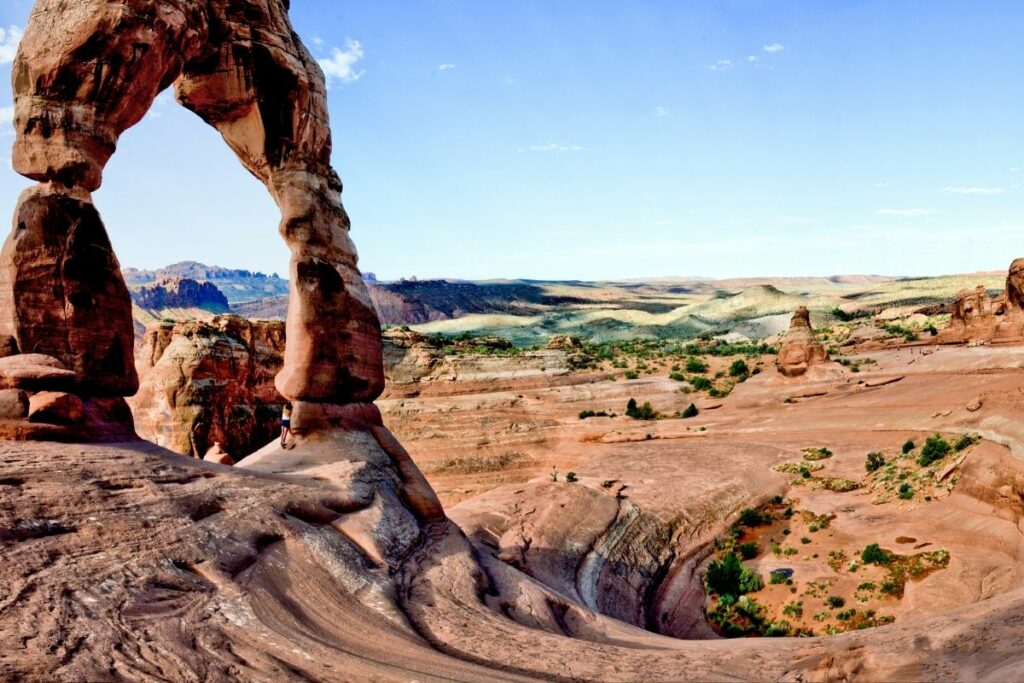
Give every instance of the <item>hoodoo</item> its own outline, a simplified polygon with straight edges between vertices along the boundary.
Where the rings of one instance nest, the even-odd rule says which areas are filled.
[[[824,347],[815,339],[808,308],[801,306],[794,312],[789,329],[785,337],[777,359],[777,367],[779,372],[786,377],[798,377],[804,375],[813,369],[823,367],[830,363],[828,354]]]

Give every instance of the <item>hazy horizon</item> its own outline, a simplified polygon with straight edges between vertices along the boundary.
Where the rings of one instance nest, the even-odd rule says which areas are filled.
[[[1024,52],[1018,33],[1024,6],[1010,2],[784,2],[777,0],[615,3],[526,0],[512,4],[425,0],[396,3],[308,0],[292,4],[293,25],[328,74],[335,156],[362,268],[382,278],[588,280],[652,279],[651,273],[705,272],[709,278],[822,277],[847,273],[882,273],[905,277],[1001,270],[1024,250],[1013,245],[1024,229],[1024,144],[1019,133],[1024,101],[1014,85]],[[278,212],[263,187],[243,170],[217,133],[175,103],[168,92],[159,97],[150,115],[124,136],[95,197],[123,265],[151,269],[184,259],[286,275],[288,251],[276,233]],[[12,140],[9,76],[15,48],[32,0],[8,0],[0,10],[0,115],[5,145]],[[10,216],[20,190],[31,185],[0,163],[0,213]]]

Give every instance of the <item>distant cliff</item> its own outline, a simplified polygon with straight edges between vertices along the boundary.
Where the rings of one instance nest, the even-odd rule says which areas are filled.
[[[140,307],[152,311],[161,311],[165,309],[176,309],[197,308],[216,313],[230,312],[228,299],[218,287],[210,282],[199,282],[186,278],[167,278],[148,286],[144,286],[131,291],[132,300]]]

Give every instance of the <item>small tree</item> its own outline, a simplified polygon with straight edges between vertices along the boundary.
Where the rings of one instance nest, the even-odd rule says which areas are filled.
[[[881,549],[877,543],[867,545],[862,552],[861,559],[866,564],[887,565],[891,563],[892,559],[891,555],[888,551]]]
[[[693,373],[706,373],[708,368],[706,363],[698,357],[691,357],[686,360],[685,368],[686,372]]]
[[[903,454],[907,454],[911,452],[916,446],[913,440],[909,439],[902,445],[902,450]]]
[[[681,417],[685,419],[690,418],[697,416],[700,413],[694,403],[692,403],[681,413]]]
[[[628,402],[625,410],[625,414],[629,417],[636,419],[638,412],[638,406],[637,402],[635,398],[630,398]]]
[[[730,376],[745,379],[749,376],[750,370],[746,362],[742,359],[736,359],[731,365],[729,371]]]

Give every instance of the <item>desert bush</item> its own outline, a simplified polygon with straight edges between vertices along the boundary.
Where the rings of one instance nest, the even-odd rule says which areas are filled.
[[[866,564],[887,565],[891,563],[893,559],[891,553],[883,549],[876,543],[866,546],[862,552],[861,557],[862,561]]]
[[[902,450],[903,454],[907,454],[911,452],[916,446],[913,440],[908,439],[902,446]]]
[[[845,599],[840,596],[836,596],[832,595],[827,598],[826,602],[830,608],[842,608],[845,604]]]
[[[637,372],[631,370],[627,370],[624,374],[625,379],[630,380],[636,380],[639,376]]]
[[[711,389],[714,387],[713,382],[709,379],[700,375],[696,375],[689,378],[688,382],[698,391]]]
[[[674,371],[670,373],[669,378],[674,381],[683,382],[687,380],[684,374],[678,371]]]
[[[695,404],[691,403],[681,414],[681,417],[685,419],[690,418],[697,416],[699,412]]]
[[[605,411],[584,410],[580,412],[578,416],[580,420],[584,420],[593,417],[609,417],[608,413]]]
[[[898,492],[898,497],[904,500],[908,500],[912,499],[914,495],[914,491],[913,486],[909,483],[905,482],[900,485]]]
[[[740,525],[748,527],[754,527],[764,525],[770,523],[770,517],[755,509],[750,508],[741,509],[739,520]]]
[[[729,371],[730,376],[744,379],[749,376],[750,370],[746,362],[742,359],[735,359],[730,366]]]
[[[574,483],[578,482],[577,474],[571,471],[566,474],[565,479],[566,483]]]
[[[740,544],[736,547],[743,559],[753,559],[757,555],[759,550],[756,542],[752,541],[747,541]]]
[[[867,456],[865,464],[865,468],[867,472],[875,472],[883,466],[885,465],[885,458],[880,452],[870,452]]]
[[[948,455],[951,450],[950,444],[938,434],[936,434],[927,438],[917,462],[919,466],[926,467]]]
[[[693,373],[703,373],[707,372],[708,368],[707,364],[704,361],[697,357],[689,357],[686,362],[685,367],[686,372]]]
[[[804,460],[809,461],[817,461],[833,457],[833,453],[826,447],[821,447],[819,448],[808,448],[804,449]]]
[[[631,398],[627,403],[625,414],[629,417],[639,420],[652,420],[656,419],[658,415],[649,402],[645,402],[639,407],[635,398]]]
[[[970,434],[964,434],[958,438],[953,447],[957,452],[962,451],[980,441],[980,437],[978,435]]]
[[[745,567],[735,554],[730,553],[720,560],[714,560],[709,564],[705,580],[707,588],[710,592],[720,595],[728,595],[737,596],[760,590],[764,585],[759,575]]]

